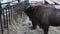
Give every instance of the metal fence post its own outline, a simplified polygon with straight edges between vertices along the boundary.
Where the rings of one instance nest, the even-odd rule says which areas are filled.
[[[3,34],[3,25],[1,15],[2,15],[2,11],[1,2],[0,3],[0,18],[1,30],[1,34]]]
[[[1,1],[0,3],[0,12],[1,10]]]
[[[8,18],[7,14],[8,12],[9,10],[10,12],[10,6],[9,8],[10,4],[9,2],[6,7],[8,7],[6,10],[6,18]],[[9,34],[9,26],[8,28],[10,21],[9,24],[7,20],[6,23],[7,21],[7,34]],[[9,14],[9,18],[11,17]],[[7,10],[8,10],[8,11],[7,12]],[[9,20],[10,20],[11,19],[9,19]]]

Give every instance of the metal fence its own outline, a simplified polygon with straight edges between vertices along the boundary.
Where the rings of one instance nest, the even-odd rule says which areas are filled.
[[[18,11],[14,11],[13,9],[15,8],[13,6],[17,5],[16,4],[11,6],[10,7],[10,2],[7,3],[2,3],[2,4],[0,2],[0,26],[1,24],[0,28],[1,34],[9,34],[9,26],[11,23],[11,21],[14,17],[15,19],[16,14],[14,13]],[[1,4],[2,5],[4,4],[7,4],[7,6],[3,8],[1,8]],[[17,3],[18,5],[22,3],[19,3],[21,2]],[[3,32],[6,30],[6,33]],[[26,1],[25,0],[25,2],[26,2]],[[26,3],[25,4],[26,6]],[[21,4],[21,6],[22,6],[22,5]],[[23,6],[24,6],[24,5],[23,4]],[[26,8],[26,7],[25,6],[25,8]],[[17,8],[16,7],[16,9],[17,9]],[[18,7],[18,9],[19,9],[19,8]],[[20,7],[20,9],[21,9],[21,8]],[[20,12],[18,12],[18,13],[19,13]]]
[[[6,33],[7,34],[9,34],[9,25],[11,22],[11,21],[15,14],[14,15],[13,6],[15,5],[10,6],[10,2],[6,2],[8,3],[1,3],[3,4],[0,3],[0,23],[1,27],[0,25],[1,30],[0,28],[1,32],[0,33],[3,34],[5,34],[4,31],[7,30]],[[7,6],[3,8],[1,6],[2,5],[4,4],[7,4]]]
[[[11,20],[14,14],[13,11],[13,7],[12,6],[8,6],[5,8],[1,9],[1,13],[2,11],[1,16],[1,33],[4,34],[3,30],[4,31],[6,28],[7,30],[7,34],[9,34],[9,28],[8,27],[10,22],[11,24]]]

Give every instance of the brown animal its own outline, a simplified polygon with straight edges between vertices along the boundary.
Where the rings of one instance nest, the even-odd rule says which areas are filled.
[[[38,5],[36,6],[30,6],[30,7],[25,10],[27,11],[24,11],[29,17],[32,22],[32,26],[33,24],[32,28],[35,29],[37,24],[38,25],[40,25],[38,26],[44,30],[44,34],[48,34],[49,25],[50,26],[60,26],[60,9],[56,9],[54,6],[50,5]]]

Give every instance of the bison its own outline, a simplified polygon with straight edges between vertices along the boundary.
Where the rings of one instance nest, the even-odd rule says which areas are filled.
[[[28,15],[30,20],[32,21],[32,26],[33,24],[32,29],[35,29],[37,25],[41,28],[43,29],[44,33],[44,34],[48,34],[49,25],[50,26],[60,26],[60,9],[56,9],[53,5],[39,5],[35,6],[31,6],[27,8],[24,12]]]

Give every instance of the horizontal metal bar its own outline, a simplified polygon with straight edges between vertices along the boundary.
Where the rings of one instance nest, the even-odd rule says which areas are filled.
[[[6,4],[8,4],[16,1],[9,1],[11,2],[1,3],[1,5]]]

